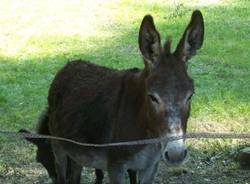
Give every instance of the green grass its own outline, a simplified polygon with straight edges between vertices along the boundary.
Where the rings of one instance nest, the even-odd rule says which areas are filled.
[[[173,1],[168,0],[148,1],[134,1],[130,0],[118,1],[64,1],[57,2],[45,0],[41,1],[25,0],[21,2],[14,0],[1,0],[0,5],[0,114],[0,124],[1,130],[9,130],[16,131],[22,128],[34,129],[39,115],[46,105],[47,92],[50,84],[56,72],[69,60],[80,58],[91,61],[104,66],[121,69],[133,67],[142,67],[142,61],[138,49],[137,40],[140,23],[145,14],[152,14],[163,41],[170,35],[173,40],[173,50],[187,24],[194,9],[200,9],[204,15],[205,23],[205,41],[203,47],[196,56],[189,63],[189,73],[195,81],[196,93],[193,99],[191,117],[189,123],[189,131],[226,132],[250,132],[250,64],[249,60],[250,54],[250,31],[249,27],[250,17],[250,1],[246,0],[196,0],[191,3],[187,0]],[[199,141],[194,144],[190,141],[190,146],[195,150],[206,150],[207,155],[224,150],[228,155],[238,149],[239,144],[245,144],[245,141],[221,140],[211,140],[209,141]],[[5,155],[14,148],[18,149],[24,143],[11,143],[5,138],[0,136],[0,182],[3,175],[6,183],[16,183],[7,179],[16,176],[6,175],[9,159]],[[12,160],[15,154],[22,156],[29,154],[25,160],[34,161],[34,150],[30,147],[25,147],[18,153],[13,153]],[[194,151],[195,155],[205,156],[198,151]],[[20,167],[15,159],[12,165]],[[34,177],[39,178],[40,169]]]

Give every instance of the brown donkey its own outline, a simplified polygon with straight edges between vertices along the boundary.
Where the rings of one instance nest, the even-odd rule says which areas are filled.
[[[171,53],[170,40],[161,46],[160,36],[155,27],[153,19],[150,15],[145,16],[141,24],[139,35],[139,47],[142,54],[145,67],[141,70],[137,69],[124,70],[120,71],[95,65],[81,60],[71,62],[58,72],[49,90],[48,103],[48,111],[49,131],[50,135],[64,137],[82,142],[99,144],[169,136],[185,134],[190,110],[190,104],[194,89],[193,82],[187,74],[186,63],[202,46],[204,34],[204,26],[202,14],[198,10],[193,12],[192,17],[175,51]],[[67,163],[70,162],[69,184],[79,183],[82,166],[91,167],[108,171],[110,184],[123,184],[125,172],[130,169],[138,173],[138,179],[141,184],[148,184],[152,183],[161,157],[168,164],[180,164],[186,159],[187,151],[183,139],[170,142],[164,141],[158,144],[138,146],[129,146],[106,148],[83,147],[65,142],[53,140],[51,144],[55,159],[55,166],[58,184],[66,184],[67,176]]]

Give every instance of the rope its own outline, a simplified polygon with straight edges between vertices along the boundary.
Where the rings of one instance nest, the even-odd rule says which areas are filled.
[[[250,133],[237,133],[239,134],[233,133],[187,133],[186,135],[182,136],[177,136],[165,137],[148,139],[144,139],[132,141],[120,142],[108,143],[102,144],[98,144],[86,143],[78,142],[74,140],[66,138],[47,135],[43,135],[35,133],[12,132],[10,132],[12,131],[0,131],[0,134],[10,137],[19,138],[23,138],[42,139],[46,139],[62,141],[68,142],[74,144],[81,146],[88,147],[96,147],[103,148],[108,147],[127,146],[142,145],[159,143],[163,141],[172,141],[181,139],[185,138],[186,139],[250,139]]]

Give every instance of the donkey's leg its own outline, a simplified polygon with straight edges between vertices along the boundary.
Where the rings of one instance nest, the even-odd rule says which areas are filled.
[[[71,172],[71,160],[68,156],[67,159],[67,164],[66,177],[67,184],[69,184],[70,180]]]
[[[108,170],[108,172],[110,184],[124,184],[125,176],[125,172],[123,166],[119,165],[115,165],[117,166],[112,166],[110,167],[109,165]]]
[[[139,173],[139,183],[142,184],[152,184],[158,168],[158,164],[156,164],[152,166],[151,167],[144,170],[141,170]]]
[[[73,160],[69,158],[70,166],[71,166],[70,169],[69,180],[70,178],[69,182],[70,180],[69,184],[80,184],[81,175],[82,167],[82,166],[77,163]]]
[[[66,184],[67,182],[66,178],[67,168],[67,156],[63,149],[58,145],[55,143],[52,144],[53,151],[55,158],[55,168],[57,175],[57,177],[56,184]]]
[[[95,184],[102,184],[103,182],[104,175],[102,170],[98,169],[95,169],[95,173],[96,177]]]
[[[127,170],[129,176],[130,184],[137,184],[136,171],[130,170],[131,169]]]

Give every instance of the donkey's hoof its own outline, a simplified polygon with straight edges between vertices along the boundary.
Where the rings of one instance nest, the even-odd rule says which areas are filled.
[[[240,150],[236,157],[236,161],[238,161],[239,162],[241,167],[245,169],[250,169],[250,147],[247,147],[245,148],[241,150]]]

